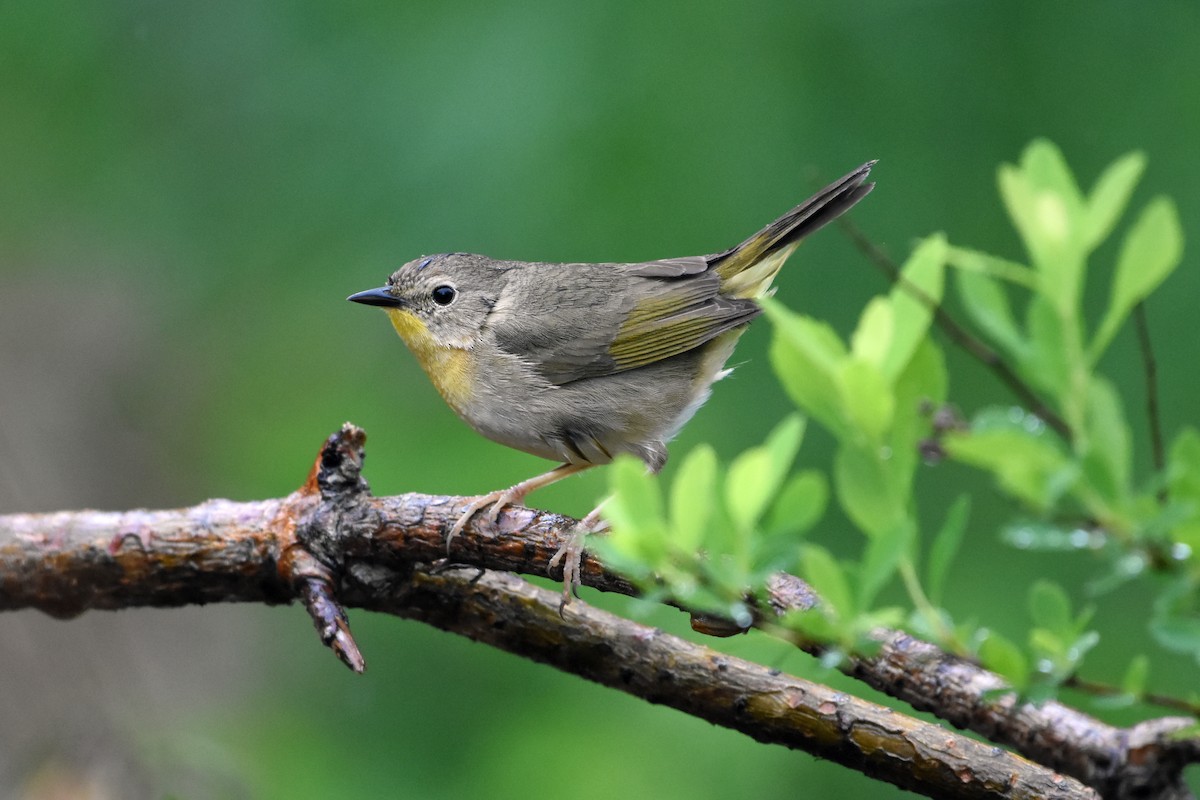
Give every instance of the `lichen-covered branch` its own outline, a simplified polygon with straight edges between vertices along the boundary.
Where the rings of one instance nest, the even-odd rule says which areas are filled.
[[[648,675],[673,673],[675,660],[653,661],[660,635],[576,603],[560,618],[555,598],[549,620],[540,593],[486,572],[475,588],[442,568],[447,563],[562,578],[547,566],[576,521],[524,508],[506,510],[495,525],[473,523],[446,551],[445,534],[470,499],[419,495],[372,498],[360,474],[364,435],[349,425],[326,441],[307,485],[286,498],[248,503],[217,501],[175,511],[82,512],[0,516],[0,610],[33,607],[64,618],[87,610],[229,601],[279,603],[299,599],[309,611],[323,641],[357,672],[364,667],[343,609],[348,604],[412,616],[741,730],[754,737],[801,748],[856,767],[871,775],[936,796],[1018,796],[1010,782],[1001,794],[946,793],[938,775],[955,775],[987,791],[1002,792],[989,776],[1002,771],[1025,787],[1045,787],[1056,769],[1098,789],[1107,797],[1187,797],[1181,769],[1200,758],[1196,740],[1171,736],[1189,721],[1171,717],[1120,730],[1055,702],[1035,707],[995,693],[1004,686],[997,676],[899,632],[879,632],[883,646],[875,656],[851,661],[846,671],[884,692],[1015,749],[1049,770],[1026,774],[1023,760],[935,727],[941,746],[914,745],[918,722],[890,712],[882,728],[864,703],[861,725],[848,697],[830,711],[833,728],[803,728],[824,714],[805,705],[805,698],[825,698],[821,686],[769,696],[810,709],[795,716],[745,713],[762,676],[751,671],[695,667],[689,683],[620,677],[626,647],[646,650]],[[803,581],[781,574],[771,584],[768,607],[779,614],[819,602]],[[632,594],[635,588],[591,557],[582,564],[582,582],[601,590]],[[518,616],[499,629],[452,619],[470,609],[476,622],[495,612],[496,603]],[[1055,776],[1057,796],[1076,796],[1073,781]],[[709,711],[691,707],[705,693],[721,700]],[[532,633],[554,625],[553,648]],[[820,643],[797,641],[805,649],[819,653]],[[794,687],[801,682],[764,671]]]

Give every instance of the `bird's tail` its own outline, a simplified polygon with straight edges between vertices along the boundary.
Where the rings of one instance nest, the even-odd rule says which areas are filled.
[[[873,189],[875,184],[864,182],[876,161],[870,161],[820,191],[732,249],[708,258],[712,267],[721,278],[723,295],[741,298],[757,298],[766,293],[782,265],[804,238],[835,219],[855,205]]]

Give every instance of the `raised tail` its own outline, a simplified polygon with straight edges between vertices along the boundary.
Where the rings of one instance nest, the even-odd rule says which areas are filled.
[[[732,249],[708,258],[710,263],[722,280],[722,293],[730,297],[753,298],[761,296],[767,291],[782,265],[804,238],[848,211],[874,188],[875,183],[864,183],[871,169],[878,162],[870,161],[820,191]]]

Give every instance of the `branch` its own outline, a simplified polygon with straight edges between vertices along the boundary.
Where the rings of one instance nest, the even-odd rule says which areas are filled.
[[[470,499],[419,495],[372,498],[360,474],[364,435],[349,424],[328,440],[305,487],[285,498],[248,503],[217,501],[174,511],[93,512],[0,516],[0,610],[34,607],[62,617],[88,610],[228,601],[279,603],[302,599],[324,640],[354,670],[364,668],[341,607],[345,603],[423,619],[737,729],[763,740],[776,741],[860,768],[867,774],[937,796],[952,796],[920,764],[938,763],[955,775],[961,761],[936,759],[941,751],[980,754],[972,741],[937,728],[943,748],[913,750],[927,733],[914,721],[892,712],[881,729],[869,703],[824,706],[827,691],[780,675],[796,692],[771,695],[797,702],[798,716],[729,715],[731,706],[700,711],[697,685],[676,689],[674,657],[650,647],[644,627],[599,616],[580,603],[568,606],[553,653],[530,633],[546,625],[545,607],[557,612],[557,594],[545,605],[531,587],[512,590],[504,601],[522,621],[460,630],[444,609],[466,614],[464,604],[501,603],[495,577],[482,572],[477,597],[457,573],[434,574],[446,558],[445,533],[466,507]],[[875,656],[852,661],[847,671],[877,688],[1000,743],[1011,745],[1041,764],[1077,777],[1110,797],[1185,797],[1181,769],[1200,758],[1197,741],[1170,736],[1191,721],[1169,718],[1119,730],[1054,702],[1037,707],[995,693],[1005,686],[999,677],[901,633],[880,631],[882,647]],[[561,580],[561,569],[548,569],[549,559],[569,537],[575,520],[519,507],[505,511],[495,526],[475,522],[454,540],[449,560],[489,570],[517,571]],[[967,782],[984,786],[992,763],[1026,787],[1050,785],[1026,770],[1024,761],[994,747],[981,762],[971,757]],[[769,607],[776,614],[814,605],[812,591],[795,577],[780,575],[771,583]],[[704,688],[715,697],[751,697],[762,688],[740,669],[705,673]],[[657,683],[614,681],[628,655],[616,645],[623,640],[646,649]],[[589,556],[582,564],[582,582],[604,591],[635,594],[634,586]],[[1077,783],[1056,777],[1059,796],[1079,796]],[[818,735],[803,727],[818,717],[834,725]],[[605,635],[589,639],[590,621],[604,618]],[[1021,796],[1007,783],[1001,794],[972,796]],[[819,642],[797,642],[811,652],[820,652]],[[898,736],[912,745],[893,751]],[[861,735],[867,730],[873,738],[869,748]]]
[[[432,575],[416,572],[399,593],[383,599],[364,599],[363,606],[421,621],[475,639],[746,734],[760,741],[803,750],[913,791],[944,798],[1082,798],[1099,796],[1076,782],[1023,759],[855,697],[687,641],[576,601],[560,615],[561,594],[536,587],[509,574],[466,569]]]

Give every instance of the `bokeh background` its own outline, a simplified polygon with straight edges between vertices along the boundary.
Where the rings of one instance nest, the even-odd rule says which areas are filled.
[[[417,255],[455,250],[537,260],[635,260],[722,250],[859,162],[878,157],[878,189],[852,216],[873,240],[900,259],[918,236],[944,229],[956,243],[1021,257],[995,192],[995,168],[1040,135],[1059,143],[1085,187],[1120,153],[1144,148],[1150,165],[1134,204],[1162,191],[1176,197],[1191,246],[1182,269],[1148,305],[1160,358],[1167,432],[1195,419],[1193,393],[1200,195],[1200,8],[1193,2],[900,2],[496,2],[205,2],[14,0],[0,3],[0,512],[188,505],[215,496],[248,499],[284,495],[300,483],[321,440],[347,418],[369,431],[367,474],[376,492],[478,493],[516,482],[547,464],[483,440],[458,421],[438,397],[378,312],[343,301]],[[320,646],[300,608],[215,607],[89,614],[68,623],[28,612],[0,618],[0,796],[239,797],[888,797],[903,794],[807,756],[751,740],[416,624],[358,613],[352,619],[370,671],[354,677]],[[1021,637],[1025,586],[1040,571],[1077,588],[1096,566],[1081,556],[1014,553],[996,540],[1004,505],[980,501],[948,597],[955,612]],[[674,453],[708,440],[727,458],[757,441],[789,409],[765,358],[770,326],[760,322],[741,340],[736,371],[676,441]],[[848,331],[866,299],[887,286],[841,232],[831,228],[806,245],[779,280],[779,297]],[[1146,589],[1135,585],[1096,600],[1104,641],[1089,669],[1111,680],[1145,641]],[[749,635],[717,646],[862,693],[784,646]],[[952,396],[966,410],[1011,400],[985,372],[952,355]],[[582,514],[605,490],[600,469],[534,496],[542,507]],[[956,493],[983,485],[949,468],[922,475],[923,506],[934,521]],[[1143,401],[1133,336],[1124,332],[1106,362],[1133,410]],[[1185,692],[1191,664],[1161,660],[1151,678],[1155,689]],[[832,512],[818,538],[841,553],[856,552],[861,540]],[[801,456],[807,466],[828,464],[829,440],[813,432]],[[681,614],[660,611],[645,618],[676,632],[687,628]],[[648,612],[585,590],[583,597],[629,614]],[[1116,247],[1106,246],[1094,261],[1102,279]]]

